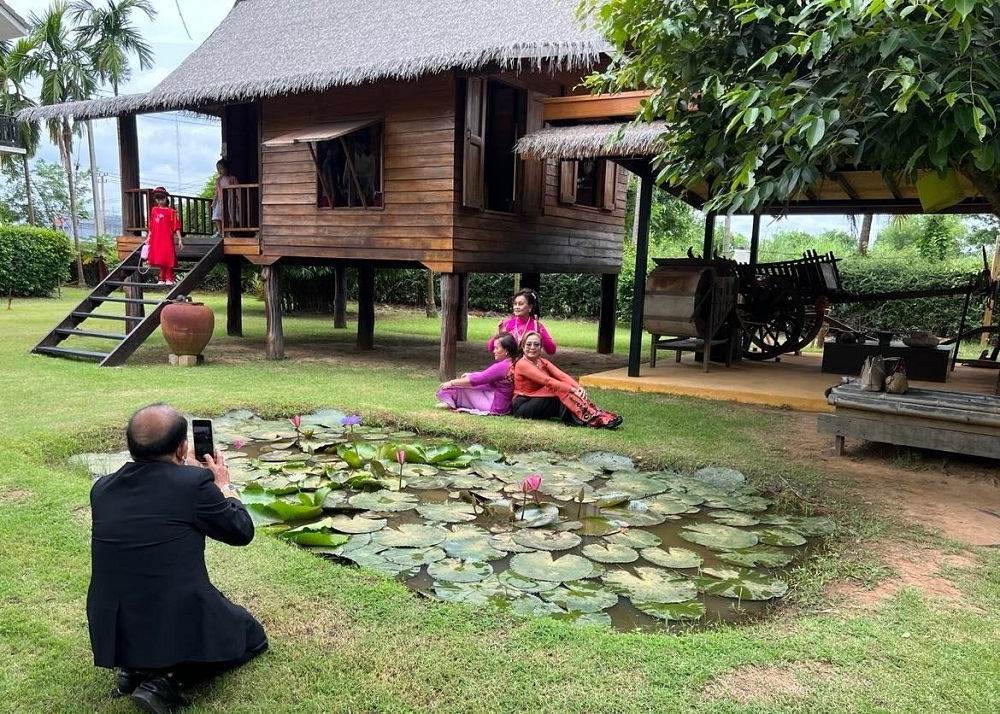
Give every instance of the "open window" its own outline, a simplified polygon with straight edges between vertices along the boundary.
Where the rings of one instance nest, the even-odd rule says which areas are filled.
[[[316,206],[323,208],[381,208],[383,204],[383,122],[377,119],[369,119],[321,124],[287,134],[264,142],[264,147],[278,147],[304,143],[308,144],[316,169]]]
[[[605,159],[586,158],[586,159],[562,161],[560,165],[560,177],[559,200],[564,203],[607,210],[614,210],[616,204],[617,180],[616,164]]]
[[[514,151],[515,142],[528,131],[541,128],[542,119],[540,97],[507,83],[480,77],[466,78],[465,131],[463,162],[463,206],[509,213],[519,212],[537,213],[541,207],[542,169],[540,162],[525,163]]]

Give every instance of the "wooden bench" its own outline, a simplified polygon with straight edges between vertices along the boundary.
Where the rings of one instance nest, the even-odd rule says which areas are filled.
[[[835,413],[818,415],[817,426],[819,433],[829,433],[835,436],[834,450],[837,455],[843,454],[845,437],[994,458],[1000,458],[1000,397],[990,395],[912,388],[902,395],[861,391],[856,381],[829,389],[828,402],[835,406]]]

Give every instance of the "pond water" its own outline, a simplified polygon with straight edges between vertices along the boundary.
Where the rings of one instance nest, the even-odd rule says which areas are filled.
[[[573,459],[546,452],[504,454],[480,445],[462,445],[447,439],[420,437],[412,432],[363,425],[359,417],[328,409],[290,420],[266,421],[247,411],[236,411],[214,420],[217,445],[224,450],[233,480],[261,531],[288,539],[324,558],[377,570],[434,599],[508,609],[526,616],[549,616],[577,623],[610,626],[626,631],[698,626],[717,621],[742,621],[765,614],[788,590],[782,572],[802,562],[817,538],[833,533],[834,524],[826,518],[775,514],[769,501],[752,492],[739,472],[714,467],[690,474],[642,471],[623,455],[594,451]],[[98,475],[114,470],[127,455],[88,454],[73,458]]]

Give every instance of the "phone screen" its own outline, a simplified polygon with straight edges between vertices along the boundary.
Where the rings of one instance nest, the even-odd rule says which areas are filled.
[[[211,420],[203,419],[193,419],[192,423],[195,457],[198,461],[205,461],[205,454],[214,455],[215,452],[212,425]]]

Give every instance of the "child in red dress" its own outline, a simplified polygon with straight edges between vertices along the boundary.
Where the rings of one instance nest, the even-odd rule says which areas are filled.
[[[152,193],[155,204],[151,209],[149,223],[148,239],[149,249],[148,261],[150,265],[159,268],[159,285],[172,285],[174,281],[174,270],[177,266],[176,249],[183,249],[180,221],[174,209],[168,206],[169,195],[164,187],[156,187]]]

